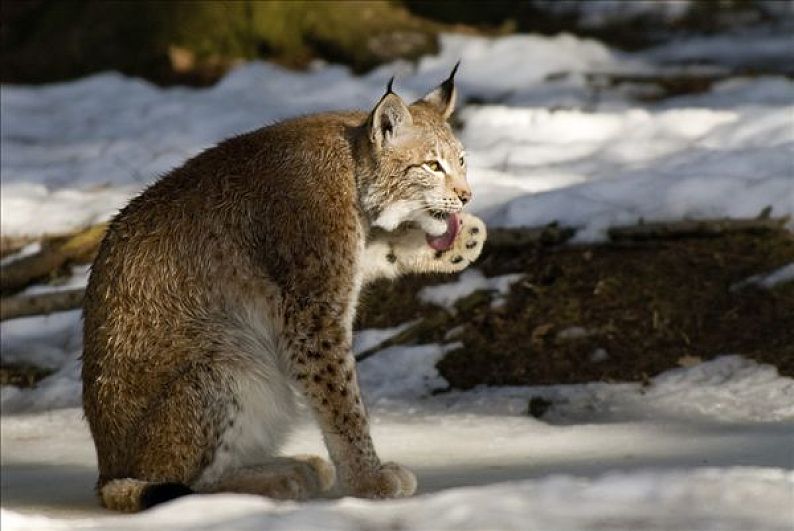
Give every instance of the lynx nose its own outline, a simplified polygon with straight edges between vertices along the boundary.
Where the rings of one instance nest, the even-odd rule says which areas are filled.
[[[468,184],[462,183],[457,185],[453,189],[454,192],[458,197],[464,206],[466,204],[470,201],[472,194]]]

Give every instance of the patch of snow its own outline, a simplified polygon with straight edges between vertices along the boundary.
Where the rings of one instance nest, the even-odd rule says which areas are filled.
[[[686,531],[745,531],[749,529],[760,531],[785,530],[790,524],[790,495],[794,474],[760,468],[735,468],[727,470],[709,469],[688,471],[613,473],[591,480],[567,476],[559,476],[473,488],[463,488],[409,499],[377,502],[350,499],[304,504],[280,503],[253,496],[231,495],[190,496],[132,517],[93,518],[66,521],[3,511],[0,517],[5,530],[30,529],[90,529],[109,528],[125,530],[160,528],[194,530],[226,529],[230,531],[248,529],[321,531],[360,529],[423,529],[465,531],[486,530],[523,531],[615,529]]]
[[[536,396],[550,401],[554,404],[544,416],[545,421],[564,424],[587,421],[644,420],[651,421],[662,418],[688,419],[692,422],[718,421],[722,423],[739,422],[766,422],[794,426],[794,380],[780,375],[775,367],[733,355],[724,356],[690,367],[669,370],[651,379],[648,385],[633,383],[616,384],[594,383],[571,385],[488,388],[483,386],[467,392],[452,392],[436,397],[438,407],[448,410],[487,413],[506,411],[517,413],[526,409],[527,400]]]
[[[269,63],[255,62],[240,65],[213,87],[201,89],[179,87],[159,88],[146,82],[112,73],[97,74],[83,79],[37,87],[5,86],[0,94],[2,157],[0,164],[2,179],[2,234],[36,234],[69,230],[108,219],[132,196],[150,182],[221,139],[295,115],[342,108],[360,108],[375,103],[392,74],[402,72],[397,83],[398,92],[407,99],[418,98],[445,79],[452,65],[461,58],[465,66],[456,78],[463,98],[498,99],[537,88],[550,73],[581,72],[597,69],[617,70],[643,61],[618,55],[599,42],[566,35],[551,37],[527,35],[496,39],[444,34],[439,56],[422,58],[416,67],[406,61],[384,66],[363,77],[354,77],[346,67],[322,65],[305,72],[293,72]],[[584,79],[573,79],[565,83],[581,89]]]
[[[746,279],[731,286],[730,290],[734,291],[752,285],[768,289],[774,288],[776,286],[787,282],[794,281],[794,261],[781,267],[771,272],[762,274],[754,275]]]
[[[779,76],[764,76],[752,78],[738,77],[728,79],[715,83],[708,92],[704,93],[674,97],[661,102],[657,107],[662,109],[677,108],[686,108],[729,109],[744,106],[765,106],[782,107],[784,112],[790,112],[785,109],[794,105],[794,80]]]
[[[449,345],[426,345],[405,347],[401,346],[387,348],[358,364],[359,383],[364,390],[366,403],[375,406],[382,406],[393,403],[407,403],[426,396],[435,390],[448,388],[448,384],[440,375],[435,366],[447,350],[461,346],[454,343]]]
[[[41,242],[33,242],[26,245],[18,251],[5,257],[0,260],[0,266],[5,266],[9,264],[22,258],[28,257],[38,253],[41,249]]]
[[[19,388],[7,385],[0,388],[0,404],[4,414],[23,412],[29,413],[64,408],[79,407],[82,403],[81,363],[79,359],[82,351],[73,351],[67,360],[58,360],[60,367],[52,374],[43,379],[33,388]]]
[[[353,351],[357,354],[374,347],[383,342],[400,333],[414,324],[416,322],[409,322],[397,326],[383,329],[367,329],[358,331],[354,333],[353,344]]]
[[[41,316],[33,316],[3,321],[0,325],[0,339],[2,346],[0,353],[3,363],[18,363],[27,362],[41,367],[52,368],[60,367],[71,353],[82,349],[82,326],[80,309]]]
[[[788,26],[777,31],[771,31],[767,28],[754,28],[743,31],[737,31],[704,36],[696,36],[677,39],[641,53],[647,60],[660,63],[711,63],[736,68],[762,68],[766,66],[785,65],[790,63],[791,54],[794,49],[794,36],[791,31],[793,18],[789,15],[786,22]]]
[[[550,111],[546,109],[515,109],[497,105],[464,109],[462,117],[466,125],[462,135],[473,168],[470,179],[474,190],[493,188],[493,170],[512,177],[495,182],[500,187],[495,201],[480,198],[475,191],[472,207],[494,226],[540,226],[554,221],[579,228],[577,241],[596,241],[605,238],[607,227],[636,223],[642,219],[663,221],[685,218],[731,217],[755,217],[768,205],[777,216],[794,214],[794,181],[791,164],[794,134],[790,119],[794,106],[783,110],[777,107],[733,110],[679,109],[652,111],[635,109],[615,112]],[[546,188],[548,183],[568,182],[569,186]]]
[[[415,75],[402,79],[398,78],[396,86],[407,88],[420,97],[427,88],[427,84],[446,77],[451,66],[460,59],[463,66],[456,76],[456,86],[460,89],[463,99],[474,98],[492,101],[510,101],[514,98],[537,94],[537,90],[553,98],[553,94],[543,86],[545,81],[562,73],[569,74],[565,85],[572,91],[584,88],[584,78],[576,75],[589,72],[609,71],[613,72],[647,70],[648,66],[645,60],[614,51],[597,41],[564,34],[549,37],[537,35],[510,35],[498,39],[450,34],[442,36],[440,54],[436,56],[426,56],[421,59],[415,72],[405,63],[383,66],[376,71],[385,80],[396,68]],[[553,83],[554,87],[559,88],[559,83]]]
[[[557,0],[532,0],[532,5],[537,8],[543,9],[558,15],[576,16],[583,27],[590,28],[597,28],[612,24],[630,21],[640,17],[651,17],[668,21],[674,21],[683,17],[691,7],[692,0],[635,0],[628,2],[624,0],[568,0],[561,2]]]
[[[80,188],[82,176],[75,174],[83,169],[74,162],[68,164],[60,159],[57,152],[46,154],[30,154],[37,158],[35,165],[51,159],[52,167],[64,162],[61,173],[66,174],[67,178],[72,170],[74,180],[49,185],[32,182],[14,182],[14,179],[25,179],[30,177],[32,181],[40,176],[37,171],[23,171],[20,176],[15,169],[6,166],[6,155],[2,161],[3,175],[0,202],[0,224],[4,235],[35,235],[72,232],[93,224],[109,220],[140,190],[141,185],[127,185]],[[13,153],[19,148],[10,141],[3,140],[3,151]],[[85,165],[97,164],[96,160],[90,160]]]
[[[562,330],[557,333],[556,337],[557,341],[564,341],[583,338],[588,336],[589,332],[584,327],[578,326],[572,326]]]
[[[391,75],[402,70],[397,89],[408,99],[418,97],[447,75],[450,66],[461,57],[464,65],[456,78],[462,97],[505,102],[508,106],[469,106],[460,113],[464,126],[461,136],[470,154],[470,180],[475,191],[473,207],[493,225],[543,224],[557,219],[583,227],[583,240],[603,238],[604,227],[617,223],[685,216],[752,216],[770,204],[778,216],[794,212],[790,159],[793,132],[790,124],[792,83],[782,78],[723,82],[706,94],[671,100],[655,110],[633,108],[617,90],[593,94],[585,75],[590,72],[652,72],[657,53],[631,55],[613,52],[599,42],[566,35],[551,37],[519,35],[495,39],[445,34],[439,56],[421,58],[416,67],[400,62],[382,67],[358,79],[339,66],[318,65],[308,72],[292,72],[268,63],[241,64],[214,87],[199,89],[176,87],[161,89],[142,81],[108,73],[42,87],[5,86],[0,94],[2,136],[0,219],[4,235],[36,234],[69,230],[110,218],[137,190],[218,140],[289,116],[328,109],[358,107],[374,101]],[[549,110],[563,104],[573,110]]]
[[[601,348],[597,348],[591,353],[590,357],[590,361],[594,363],[599,363],[608,359],[609,359],[609,354],[605,349]]]
[[[95,459],[88,430],[79,408],[1,416],[3,529],[32,525],[91,528],[154,526],[214,529],[231,529],[249,522],[304,529],[336,523],[338,529],[360,529],[363,522],[375,525],[416,514],[417,520],[402,520],[408,528],[422,529],[422,522],[432,521],[437,529],[460,528],[468,520],[471,529],[510,529],[515,521],[518,529],[588,529],[600,522],[631,522],[630,529],[778,529],[783,524],[792,481],[789,444],[794,425],[794,381],[779,376],[774,368],[737,357],[726,357],[686,369],[669,370],[645,387],[635,384],[600,384],[491,388],[431,395],[427,392],[445,384],[433,367],[445,347],[431,345],[388,349],[361,364],[360,379],[371,414],[373,436],[383,458],[400,461],[418,472],[421,496],[405,500],[380,502],[347,499],[304,503],[279,503],[251,497],[224,495],[185,499],[138,516],[120,517],[100,509],[94,497]],[[324,453],[322,438],[314,422],[304,419],[292,437],[284,453]],[[540,395],[554,403],[542,422],[526,415],[528,399]],[[467,507],[475,507],[489,518],[472,519]],[[21,514],[41,511],[60,518],[45,519]],[[255,504],[252,514],[243,509],[242,503]]]
[[[457,281],[423,287],[417,295],[420,301],[444,307],[452,311],[456,302],[460,299],[480,290],[492,291],[500,295],[505,295],[509,292],[510,286],[522,278],[523,274],[511,274],[487,278],[477,269],[472,268],[462,271]]]

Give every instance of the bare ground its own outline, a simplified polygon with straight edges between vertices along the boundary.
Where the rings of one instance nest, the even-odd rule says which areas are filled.
[[[480,292],[458,301],[455,314],[418,303],[414,295],[424,285],[451,279],[409,277],[393,284],[379,283],[366,292],[358,321],[359,327],[395,325],[422,316],[431,326],[420,327],[411,342],[444,341],[448,331],[462,326],[453,339],[463,346],[446,354],[437,367],[453,388],[468,388],[478,384],[501,385],[525,385],[612,381],[641,381],[673,367],[693,364],[724,354],[738,354],[777,366],[783,375],[794,376],[794,283],[790,282],[768,290],[751,287],[731,288],[752,275],[768,272],[794,260],[794,236],[786,230],[757,233],[740,233],[645,242],[587,246],[524,246],[516,248],[487,248],[477,266],[488,276],[519,272],[527,276],[513,286],[503,305],[493,308],[491,294]]]

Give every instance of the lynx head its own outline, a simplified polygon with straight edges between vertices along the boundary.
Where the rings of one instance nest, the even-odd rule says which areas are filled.
[[[463,147],[452,131],[447,121],[454,110],[456,97],[454,78],[457,68],[457,64],[448,79],[420,100],[408,105],[393,91],[391,81],[386,93],[373,109],[365,126],[372,163],[368,184],[362,193],[362,205],[369,215],[372,225],[390,231],[405,223],[411,223],[425,231],[431,246],[440,250],[449,247],[455,238],[459,224],[457,214],[471,198],[471,191],[466,179],[466,162]]]

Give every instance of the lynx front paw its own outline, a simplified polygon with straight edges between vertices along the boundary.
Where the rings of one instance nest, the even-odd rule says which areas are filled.
[[[445,262],[442,267],[445,269],[449,268],[454,272],[460,271],[464,269],[478,258],[482,250],[487,234],[485,225],[483,221],[475,216],[464,213],[458,215],[461,225],[457,236],[452,246],[447,250],[435,252],[434,258]]]
[[[351,483],[351,494],[358,497],[369,498],[390,498],[410,496],[415,492],[417,485],[416,477],[411,471],[395,463],[387,463],[371,473],[361,477],[354,478]]]

